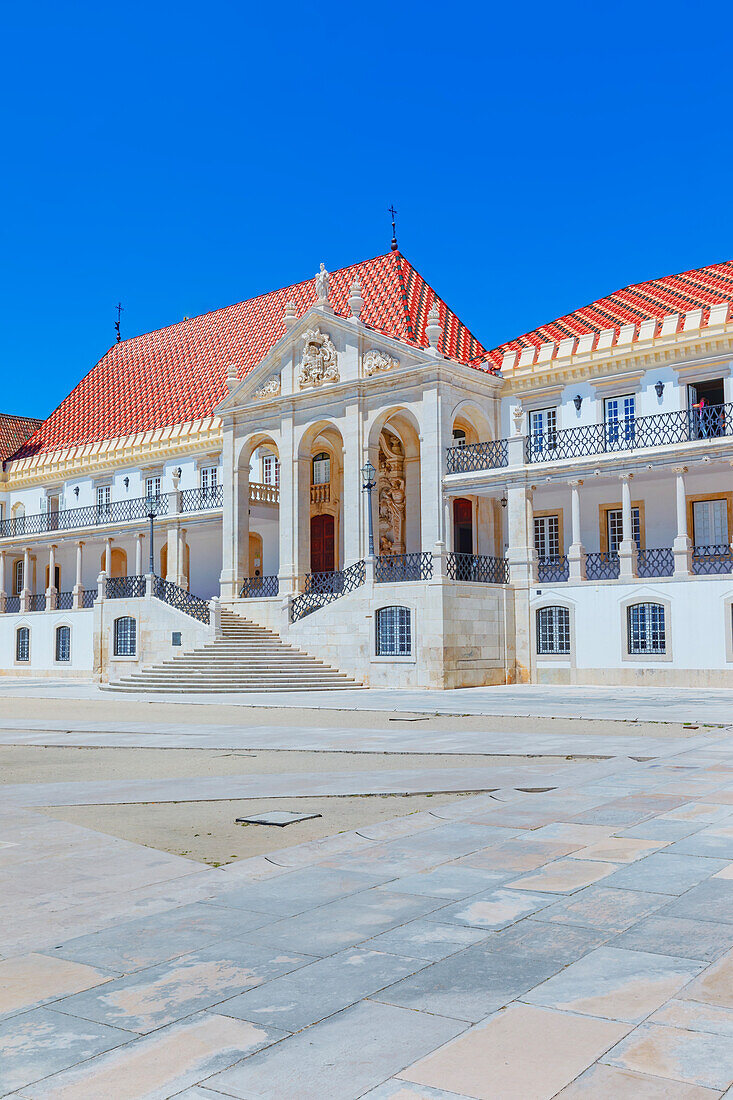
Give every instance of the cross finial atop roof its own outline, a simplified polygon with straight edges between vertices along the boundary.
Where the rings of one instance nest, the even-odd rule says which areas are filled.
[[[388,210],[392,217],[392,232],[391,251],[397,251],[398,249],[396,235],[395,220],[397,211],[392,204]]]
[[[117,321],[115,322],[116,338],[116,342],[119,343],[121,342],[120,324],[121,314],[124,310],[120,302],[119,301],[116,308],[117,312]]]

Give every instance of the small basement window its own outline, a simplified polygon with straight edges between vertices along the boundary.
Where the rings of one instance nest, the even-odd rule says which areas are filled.
[[[30,632],[28,627],[19,627],[16,632],[16,662],[29,662],[30,656]]]
[[[56,628],[55,649],[55,658],[57,662],[70,662],[70,626],[63,625]]]
[[[388,606],[378,610],[376,614],[376,656],[383,656],[407,657],[412,654],[411,613],[410,608],[399,606]]]
[[[115,620],[114,627],[114,656],[136,656],[136,620],[128,615]]]

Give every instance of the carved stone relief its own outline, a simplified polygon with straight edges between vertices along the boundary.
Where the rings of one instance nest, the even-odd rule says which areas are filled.
[[[386,429],[380,434],[379,449],[379,470],[378,493],[379,519],[379,555],[405,554],[406,495],[405,491],[404,448],[398,436]]]
[[[258,389],[254,392],[254,399],[263,399],[274,396],[278,396],[281,391],[281,379],[280,375],[273,375]]]
[[[365,353],[363,360],[363,371],[366,376],[370,376],[378,372],[398,368],[400,364],[399,360],[377,349],[371,349]]]
[[[339,378],[337,363],[337,352],[328,334],[323,333],[317,328],[307,330],[304,334],[304,346],[300,365],[299,384],[301,389],[311,386],[318,386],[326,382],[337,382]]]

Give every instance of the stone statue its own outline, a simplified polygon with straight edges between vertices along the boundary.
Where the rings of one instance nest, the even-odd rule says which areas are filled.
[[[315,278],[315,286],[318,302],[324,302],[328,300],[329,288],[329,273],[325,270],[325,265],[321,263],[319,272]]]
[[[379,552],[384,555],[405,554],[406,486],[404,471],[404,449],[402,443],[395,434],[386,430],[381,433],[379,444],[379,480],[378,503],[379,531]]]

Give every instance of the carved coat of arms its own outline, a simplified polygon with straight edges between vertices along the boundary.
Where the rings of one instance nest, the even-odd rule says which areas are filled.
[[[272,375],[254,394],[254,398],[260,400],[279,395],[281,391],[281,380],[280,375]]]
[[[380,371],[394,369],[398,368],[400,364],[399,360],[383,352],[376,349],[371,349],[366,352],[363,359],[363,367],[365,375],[370,376]]]
[[[301,359],[299,379],[300,389],[310,386],[319,386],[325,382],[337,382],[339,378],[336,349],[328,334],[321,333],[319,328],[307,329],[304,335],[304,347]]]

